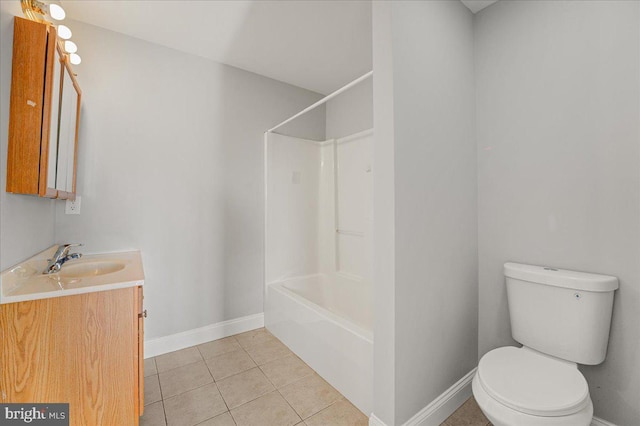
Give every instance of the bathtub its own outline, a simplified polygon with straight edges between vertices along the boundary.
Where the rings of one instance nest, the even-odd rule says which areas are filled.
[[[372,303],[370,287],[360,280],[339,274],[329,275],[319,274],[270,283],[266,286],[265,305],[265,326],[271,332],[366,415],[372,413],[373,385],[373,356]]]

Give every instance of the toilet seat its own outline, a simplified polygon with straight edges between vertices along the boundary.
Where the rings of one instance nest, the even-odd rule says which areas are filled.
[[[478,368],[478,382],[489,396],[505,406],[525,414],[544,417],[555,417],[571,415],[590,405],[590,400],[587,382],[575,364],[557,359],[526,348],[502,347],[487,353],[480,361]]]

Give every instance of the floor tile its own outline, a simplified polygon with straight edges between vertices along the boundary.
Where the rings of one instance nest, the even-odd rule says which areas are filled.
[[[347,400],[343,398],[320,412],[305,420],[306,426],[324,426],[328,425],[337,426],[367,426],[369,421],[367,417]]]
[[[239,407],[230,411],[238,426],[293,426],[299,423],[301,419],[277,391],[275,391],[260,397]]]
[[[145,406],[162,400],[162,397],[160,389],[159,380],[157,375],[149,376],[144,378],[144,404]]]
[[[246,350],[249,355],[258,365],[262,365],[274,360],[293,354],[285,345],[275,338],[274,339],[252,345],[246,348]]]
[[[155,357],[158,372],[160,373],[168,371],[172,369],[180,367],[203,360],[202,357],[196,346],[184,349]]]
[[[253,345],[265,342],[276,339],[273,335],[264,328],[253,330],[243,333],[234,336],[240,345],[245,349]]]
[[[163,402],[158,402],[144,407],[144,413],[142,417],[140,417],[140,426],[166,426],[165,414],[163,406]]]
[[[199,424],[196,426],[236,426],[236,424],[229,412],[224,413],[206,421]]]
[[[257,398],[275,389],[259,368],[255,368],[244,372],[221,380],[217,383],[220,391],[229,409],[232,409]]]
[[[205,361],[211,373],[216,381],[223,379],[250,369],[257,366],[254,362],[244,350],[239,350],[220,355]]]
[[[302,418],[305,419],[327,407],[343,396],[318,375],[313,374],[286,386],[279,390],[282,395]]]
[[[162,394],[165,399],[202,386],[214,381],[204,361],[200,361],[170,370],[159,374],[160,383]]]
[[[471,397],[447,419],[445,420],[444,425],[449,426],[485,426],[490,422],[484,415],[473,397]]]
[[[192,426],[225,412],[227,408],[215,383],[209,384],[168,399],[164,400],[167,422],[168,426]]]
[[[241,347],[233,335],[225,338],[198,345],[198,348],[202,356],[205,360],[220,355],[240,349]]]
[[[280,388],[284,386],[314,373],[315,372],[296,356],[292,354],[265,364],[260,367],[269,380],[273,383],[276,388]]]
[[[151,357],[153,358],[148,358],[144,360],[144,377],[155,375],[157,374],[157,370],[156,365],[155,358]]]

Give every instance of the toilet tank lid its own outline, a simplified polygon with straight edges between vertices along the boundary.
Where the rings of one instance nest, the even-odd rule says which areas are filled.
[[[581,272],[559,269],[541,266],[528,265],[508,262],[504,264],[504,276],[511,278],[558,287],[594,292],[609,292],[619,288],[618,278],[611,276]]]

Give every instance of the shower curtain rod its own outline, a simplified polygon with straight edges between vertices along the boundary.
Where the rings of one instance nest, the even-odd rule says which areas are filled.
[[[266,131],[267,134],[299,117],[309,111],[323,104],[347,90],[365,80],[373,75],[373,71],[369,71],[369,72],[323,98],[310,106],[284,121],[272,128]]]

